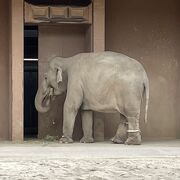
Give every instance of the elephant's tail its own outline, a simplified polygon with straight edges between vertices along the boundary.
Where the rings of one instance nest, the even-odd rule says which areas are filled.
[[[144,118],[146,124],[147,122],[147,115],[149,100],[149,81],[147,77],[147,75],[144,82],[144,90],[146,91],[144,91],[146,95],[145,96],[146,103],[145,106],[145,120]]]

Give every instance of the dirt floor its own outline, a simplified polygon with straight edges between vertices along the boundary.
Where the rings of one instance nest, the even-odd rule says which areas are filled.
[[[60,144],[56,142],[40,141],[27,141],[23,143],[0,142],[0,179],[27,180],[31,180],[48,179],[53,180],[57,179],[62,180],[72,180],[76,179],[78,180],[85,179],[94,180],[105,179],[109,180],[130,179],[134,180],[138,179],[157,180],[163,179],[172,180],[180,179],[180,140],[175,141],[145,142],[140,146],[129,146],[113,144],[109,142],[86,144],[75,143],[73,144]]]

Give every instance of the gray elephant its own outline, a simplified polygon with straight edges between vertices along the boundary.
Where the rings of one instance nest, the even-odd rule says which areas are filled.
[[[120,134],[122,126],[119,126],[116,134],[112,140],[115,143],[135,144],[133,145],[141,144],[141,136],[139,126],[140,107],[143,96],[145,94],[146,103],[145,108],[145,122],[147,122],[147,115],[149,96],[149,84],[146,72],[140,63],[133,59],[123,54],[106,51],[108,52],[94,53],[82,53],[69,58],[56,57],[51,59],[49,65],[49,69],[45,76],[41,86],[36,94],[35,103],[36,109],[40,112],[47,112],[50,108],[51,103],[54,97],[67,91],[64,105],[63,122],[63,135],[59,142],[66,143],[73,143],[72,136],[76,116],[79,108],[82,110],[82,126],[84,135],[80,142],[93,142],[92,131],[93,120],[92,115],[92,111],[111,113],[114,112],[118,112],[126,118],[127,124],[127,138],[124,139],[125,136]]]

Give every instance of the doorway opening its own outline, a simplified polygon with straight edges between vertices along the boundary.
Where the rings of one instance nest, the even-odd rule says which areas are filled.
[[[38,26],[25,26],[24,29],[24,137],[27,138],[37,138],[38,134],[38,113],[35,108],[34,103],[35,96],[38,88]]]

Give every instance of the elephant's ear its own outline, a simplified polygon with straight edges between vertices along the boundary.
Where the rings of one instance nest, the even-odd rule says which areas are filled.
[[[63,69],[59,68],[57,70],[57,83],[62,82],[62,70]]]

